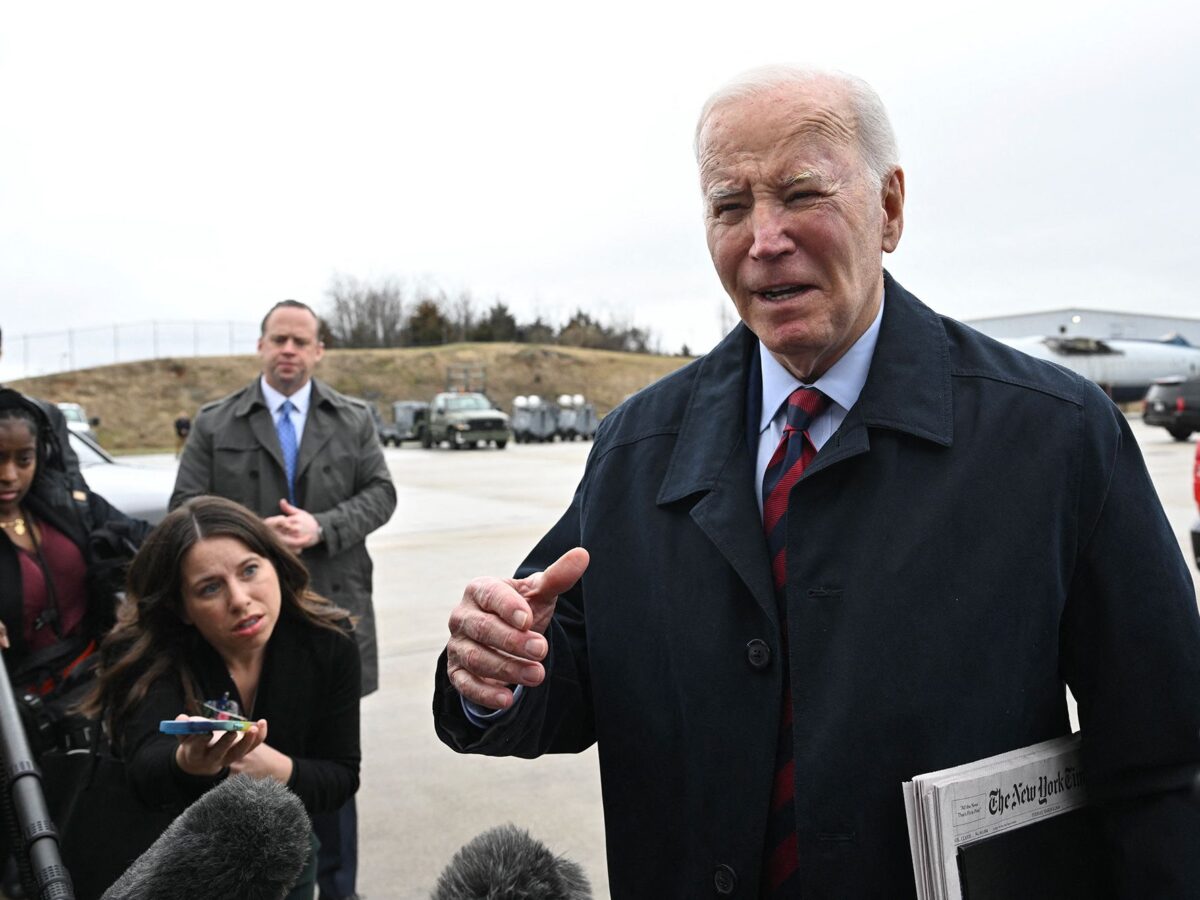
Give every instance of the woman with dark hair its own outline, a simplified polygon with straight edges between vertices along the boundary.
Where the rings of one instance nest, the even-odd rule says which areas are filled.
[[[117,624],[102,643],[99,678],[84,711],[101,716],[114,750],[125,760],[129,782],[142,801],[156,808],[183,808],[232,772],[275,778],[297,794],[310,814],[338,809],[359,787],[359,727],[360,663],[348,613],[309,591],[306,568],[255,515],[236,503],[217,497],[197,497],[172,512],[152,530],[129,569],[126,602],[119,611]],[[160,720],[212,715],[219,709],[254,721],[248,731],[173,736],[159,732]]]
[[[122,565],[150,529],[147,523],[124,515],[50,462],[58,452],[52,426],[39,405],[16,391],[0,387],[0,535],[0,647],[7,648],[5,659],[15,689],[49,696],[69,675],[78,678],[97,640],[114,621]],[[30,734],[35,751],[44,748],[41,735]]]

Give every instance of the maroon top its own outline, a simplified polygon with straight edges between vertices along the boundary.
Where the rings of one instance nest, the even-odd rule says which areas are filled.
[[[59,530],[41,520],[39,524],[41,533],[40,548],[47,570],[52,576],[62,636],[67,636],[79,630],[87,606],[86,563],[80,549]],[[48,607],[48,593],[44,573],[34,552],[18,548],[23,594],[23,634],[29,650],[34,651],[53,644],[59,639],[52,627],[48,626],[34,630],[37,617]]]

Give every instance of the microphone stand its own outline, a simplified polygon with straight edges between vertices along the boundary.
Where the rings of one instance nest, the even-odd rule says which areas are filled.
[[[20,844],[12,848],[17,856],[24,882],[28,878],[36,888],[38,900],[76,900],[70,876],[62,862],[57,831],[50,817],[42,787],[41,773],[32,756],[5,664],[0,664],[0,750],[4,765],[4,803],[12,812],[15,834]],[[0,663],[4,661],[0,650]]]

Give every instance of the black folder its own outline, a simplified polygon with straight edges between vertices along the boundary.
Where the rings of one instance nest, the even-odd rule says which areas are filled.
[[[1082,806],[1068,812],[1038,820],[961,846],[957,850],[957,861],[964,900],[1105,900],[1115,896],[1105,873],[1107,866],[1102,854],[1102,842],[1098,823],[1091,807]]]

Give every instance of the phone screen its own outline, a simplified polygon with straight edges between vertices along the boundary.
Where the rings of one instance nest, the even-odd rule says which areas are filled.
[[[242,720],[222,719],[198,719],[194,718],[186,720],[161,720],[159,729],[161,733],[170,734],[184,734],[207,733],[218,731],[247,731],[254,723]]]

